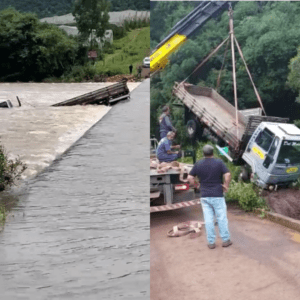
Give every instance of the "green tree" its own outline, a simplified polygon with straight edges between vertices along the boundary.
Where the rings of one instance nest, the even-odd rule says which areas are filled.
[[[299,71],[298,58],[290,62],[291,58],[295,57],[300,43],[300,21],[299,17],[300,9],[300,2],[269,1],[265,3],[260,3],[253,1],[239,1],[234,6],[234,22],[235,34],[242,50],[253,79],[262,99],[267,114],[280,117],[288,117],[292,120],[300,118],[299,108],[295,100],[298,92],[297,83]],[[151,83],[151,89],[157,90],[156,97],[160,100],[159,94],[171,104],[175,101],[172,95],[172,88],[175,82],[185,79],[202,60],[228,36],[228,18],[227,11],[224,11],[218,19],[212,19],[208,22],[170,57],[170,63]],[[178,11],[182,11],[183,7],[175,2],[164,3],[164,8],[171,8],[164,12],[161,2],[157,3],[153,9],[157,13],[168,14],[163,23],[158,26],[152,23],[152,10],[151,14],[151,46],[167,35],[170,27],[175,25],[178,20]],[[259,105],[242,61],[236,51],[236,62],[238,97],[239,109],[259,107]],[[188,82],[198,85],[203,85],[216,88],[217,78],[222,65],[225,47],[224,47],[198,71],[189,77]],[[230,48],[227,53],[225,66],[222,72],[222,77],[219,92],[224,98],[233,103],[233,94],[232,71],[231,53]],[[156,100],[152,102],[151,94],[151,111],[157,110],[159,115],[159,107]],[[290,78],[287,84],[290,64]],[[150,119],[156,121],[157,116]],[[152,132],[155,126],[151,124]],[[167,20],[171,20],[167,25]],[[155,28],[156,32],[152,32]]]
[[[74,6],[73,12],[72,13],[76,21],[77,27],[83,40],[85,40],[91,37],[91,48],[96,42],[96,38],[103,38],[105,31],[108,27],[109,21],[109,2],[105,0],[76,0]]]
[[[5,81],[13,81],[17,80],[26,81],[32,80],[39,81],[48,76],[59,76],[74,64],[78,49],[77,44],[73,38],[68,37],[66,33],[54,25],[40,22],[34,14],[21,13],[11,8],[6,10],[0,11],[0,49],[1,53],[0,60],[0,80]]]
[[[290,87],[298,93],[298,95],[297,102],[300,103],[300,47],[298,47],[297,54],[297,55],[290,60],[289,67],[288,81],[287,82]]]

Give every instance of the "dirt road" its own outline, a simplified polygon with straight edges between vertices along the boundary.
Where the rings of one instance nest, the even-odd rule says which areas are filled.
[[[201,209],[199,205],[174,211],[151,213],[151,220],[150,261],[151,267],[150,274],[151,300],[213,300],[220,299],[269,300],[298,299],[300,292],[300,234],[296,232],[253,215],[245,213],[234,207],[228,209],[229,226],[233,243],[231,247],[225,248],[221,246],[222,241],[218,238],[216,249],[210,250],[207,246],[204,227],[200,237],[191,240],[188,235],[181,237],[173,238],[167,237],[167,233],[174,225],[190,220],[203,220]]]

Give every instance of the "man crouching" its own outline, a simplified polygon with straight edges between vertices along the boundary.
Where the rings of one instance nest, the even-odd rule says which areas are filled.
[[[158,145],[156,153],[158,158],[159,162],[171,162],[176,160],[176,159],[181,157],[181,151],[172,151],[172,149],[180,149],[180,145],[172,146],[172,140],[174,139],[175,135],[175,133],[171,131],[167,133],[167,136],[161,139]]]
[[[228,169],[221,159],[214,158],[213,152],[214,148],[209,145],[205,145],[203,148],[204,159],[197,161],[188,176],[188,180],[192,185],[196,176],[199,178],[201,187],[200,189],[201,193],[201,203],[204,217],[208,247],[213,250],[216,247],[215,242],[216,235],[214,225],[214,217],[216,217],[218,223],[220,235],[223,241],[222,247],[227,247],[232,244],[228,227],[227,210],[226,204],[223,192],[227,192],[231,178],[231,175]],[[224,179],[224,185],[223,182],[223,177]]]

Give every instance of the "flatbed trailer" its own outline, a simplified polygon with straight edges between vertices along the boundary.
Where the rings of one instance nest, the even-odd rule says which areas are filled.
[[[195,201],[196,194],[195,193],[195,186],[192,186],[187,182],[185,180],[193,166],[193,164],[180,163],[181,170],[176,169],[172,168],[168,170],[160,173],[158,168],[154,168],[150,166],[150,212],[154,212],[177,209],[188,206],[195,205],[197,201]],[[155,161],[157,165],[156,153],[155,155],[158,142],[156,139],[151,139],[150,158],[152,162]],[[186,151],[187,153],[191,151]]]

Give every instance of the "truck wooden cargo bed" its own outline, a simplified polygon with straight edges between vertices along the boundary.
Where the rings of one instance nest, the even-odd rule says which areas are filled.
[[[127,99],[130,95],[130,92],[126,82],[128,80],[122,80],[122,81],[100,89],[81,95],[62,102],[57,103],[51,106],[69,106],[76,105],[97,104],[104,104],[108,105],[118,101]]]
[[[200,121],[208,127],[231,146],[236,147],[238,146],[244,134],[247,123],[247,118],[242,113],[238,112],[238,130],[237,132],[236,115],[236,111],[234,107],[214,90],[210,88],[200,87],[185,83],[176,83],[173,90],[174,94],[198,117]]]

